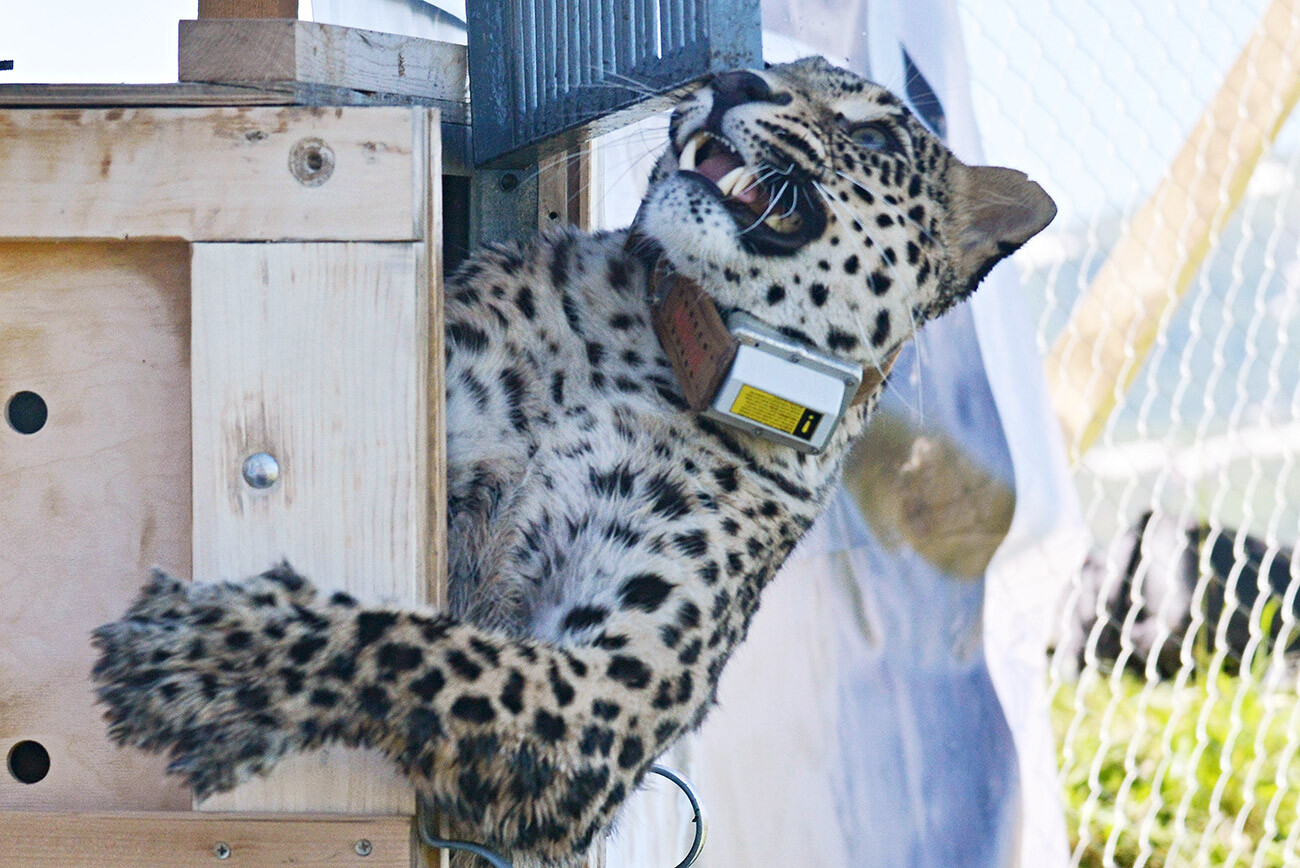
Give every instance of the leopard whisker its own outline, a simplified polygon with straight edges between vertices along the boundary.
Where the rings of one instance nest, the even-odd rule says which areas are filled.
[[[769,201],[766,209],[758,218],[747,227],[739,232],[738,235],[743,235],[753,230],[765,220],[771,213],[776,203],[784,194],[790,183],[791,182],[785,181],[776,196],[769,197]]]

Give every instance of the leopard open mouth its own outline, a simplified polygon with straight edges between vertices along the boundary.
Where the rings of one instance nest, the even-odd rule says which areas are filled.
[[[763,255],[791,255],[825,230],[826,218],[809,182],[793,164],[783,169],[764,163],[748,166],[734,145],[720,134],[704,130],[695,133],[687,140],[678,157],[680,172],[697,176],[708,183],[737,224],[742,245],[751,252]]]

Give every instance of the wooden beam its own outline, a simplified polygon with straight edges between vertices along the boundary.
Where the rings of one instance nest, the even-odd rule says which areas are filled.
[[[250,816],[193,812],[101,814],[10,812],[0,814],[0,865],[27,868],[211,868],[222,865],[247,868],[411,868],[412,820],[409,816],[344,817],[315,814]]]
[[[1052,350],[1046,364],[1053,399],[1076,461],[1097,439],[1116,404],[1137,375],[1171,309],[1178,304],[1227,221],[1241,201],[1256,164],[1273,143],[1300,96],[1300,0],[1273,0],[1222,85],[1172,164],[1162,183],[1138,212],[1093,281]]]
[[[204,19],[298,19],[298,0],[198,0],[198,18]]]
[[[284,557],[323,588],[346,590],[361,599],[427,603],[430,546],[428,496],[429,450],[427,396],[442,390],[428,375],[425,285],[420,285],[420,252],[414,244],[278,244],[195,244],[193,259],[193,347],[194,575],[201,580],[231,579],[256,574]],[[258,779],[205,804],[217,810],[379,812],[414,812],[413,792],[389,761],[377,755],[334,749],[285,759],[271,777]],[[245,458],[261,451],[276,457],[282,478],[265,491],[252,488],[241,476]]]
[[[586,230],[592,228],[591,177],[591,145],[589,141],[580,141],[574,145],[542,157],[538,169],[538,201],[537,226],[542,230],[554,226],[570,224]]]
[[[423,213],[414,207],[412,189],[425,170],[413,157],[413,137],[422,124],[426,108],[366,107],[328,109],[253,107],[213,109],[129,109],[7,110],[0,113],[0,238],[177,238],[194,241],[329,240],[416,241]]]
[[[180,81],[235,84],[294,82],[437,99],[460,103],[467,102],[467,60],[464,46],[413,37],[303,21],[187,20],[180,21],[179,76]]]

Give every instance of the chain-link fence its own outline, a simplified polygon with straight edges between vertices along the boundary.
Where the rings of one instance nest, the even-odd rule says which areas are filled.
[[[1075,865],[1300,866],[1300,823],[1296,823],[1300,736],[1300,601],[1300,559],[1293,555],[1300,530],[1300,233],[1300,118],[1287,119],[1300,91],[1300,2],[1284,0],[1072,0],[1048,4],[1014,0],[961,0],[962,15],[984,145],[991,161],[1024,168],[1052,192],[1061,208],[1058,221],[1017,256],[1028,297],[1038,310],[1038,336],[1060,415],[1072,440],[1075,481],[1095,547],[1062,601],[1051,670],[1052,707]]]

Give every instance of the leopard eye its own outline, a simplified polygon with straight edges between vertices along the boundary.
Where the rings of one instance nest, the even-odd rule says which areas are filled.
[[[851,130],[850,134],[855,143],[868,150],[887,153],[897,153],[903,150],[902,145],[895,133],[883,122],[873,121],[858,126]]]

